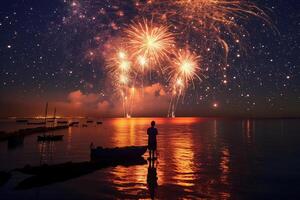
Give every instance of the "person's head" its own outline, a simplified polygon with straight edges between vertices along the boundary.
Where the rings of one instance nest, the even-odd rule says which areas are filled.
[[[154,127],[155,125],[155,121],[152,121],[151,123],[151,127]]]

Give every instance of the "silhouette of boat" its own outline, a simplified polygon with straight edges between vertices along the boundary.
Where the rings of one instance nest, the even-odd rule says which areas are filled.
[[[29,121],[25,119],[17,119],[16,122],[19,123],[27,123]]]
[[[106,148],[99,147],[95,148],[91,148],[90,152],[91,160],[105,160],[122,159],[120,158],[128,159],[132,159],[140,157],[147,151],[147,146],[126,146],[126,147]]]
[[[41,136],[37,136],[37,140],[40,141],[58,141],[62,140],[64,135],[43,135]]]
[[[67,124],[69,122],[67,121],[57,121],[58,124]]]
[[[14,170],[27,174],[34,175],[24,180],[17,185],[16,189],[30,189],[30,188],[43,186],[58,182],[66,181],[67,180],[85,175],[106,167],[110,167],[120,165],[124,166],[139,165],[143,165],[147,163],[147,161],[141,157],[133,159],[127,159],[121,158],[108,161],[108,160],[101,162],[92,162],[90,161],[74,163],[71,162],[53,165],[45,165],[33,167],[27,165],[23,168]]]
[[[27,125],[45,125],[47,123],[43,122],[27,122]]]
[[[96,123],[99,125],[104,123],[100,121],[99,121]]]

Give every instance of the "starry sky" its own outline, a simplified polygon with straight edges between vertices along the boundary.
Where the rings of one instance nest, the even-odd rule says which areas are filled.
[[[118,37],[123,28],[136,18],[140,17],[134,0],[123,1],[113,0],[90,1],[46,0],[1,0],[0,5],[0,101],[0,117],[15,116],[34,116],[43,114],[45,102],[49,102],[50,108],[57,107],[59,115],[70,116],[122,116],[120,102],[113,94],[112,86],[108,82],[104,53],[107,43],[111,38]],[[300,72],[299,67],[300,61],[299,50],[300,35],[299,4],[298,0],[263,0],[255,1],[260,8],[265,9],[271,20],[272,26],[258,20],[249,20],[242,25],[247,31],[245,51],[233,49],[229,51],[228,62],[229,67],[226,72],[226,85],[223,80],[224,76],[220,76],[216,69],[217,63],[206,64],[207,70],[204,78],[186,91],[186,96],[179,102],[176,116],[225,116],[276,117],[300,117]],[[143,100],[136,100],[136,113],[132,116],[166,116],[169,98],[165,95],[164,82],[161,78],[153,76],[145,85],[146,95]],[[197,43],[197,39],[191,39],[190,42]]]

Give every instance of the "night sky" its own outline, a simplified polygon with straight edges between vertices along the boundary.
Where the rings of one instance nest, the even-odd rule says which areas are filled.
[[[131,21],[141,17],[135,6],[136,1],[98,0],[91,1],[45,0],[1,0],[0,5],[0,92],[1,96],[0,105],[0,117],[15,116],[35,116],[43,113],[45,103],[49,101],[50,109],[57,107],[59,115],[94,116],[122,116],[119,102],[108,79],[104,55],[108,41],[119,36]],[[194,85],[188,88],[184,97],[180,102],[177,109],[177,116],[240,116],[263,117],[300,117],[300,72],[299,68],[300,60],[299,50],[300,36],[300,23],[299,16],[300,4],[298,0],[263,0],[254,2],[268,14],[271,20],[271,25],[254,18],[240,22],[247,31],[245,50],[231,48],[229,52],[226,85],[223,81],[224,75],[218,71],[218,63],[212,58],[203,65],[205,78],[201,81],[195,81]],[[165,80],[154,73],[153,78],[145,83],[146,99],[137,103],[133,116],[167,116],[168,98],[162,93]],[[200,43],[197,37],[188,38],[191,45]]]

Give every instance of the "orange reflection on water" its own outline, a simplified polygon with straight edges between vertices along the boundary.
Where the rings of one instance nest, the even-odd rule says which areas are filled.
[[[136,132],[135,127],[136,129],[136,120],[135,120],[132,118],[126,119],[128,118],[117,118],[112,121],[112,125],[114,130],[113,137],[114,142],[116,146],[127,146],[136,145]]]
[[[174,177],[177,182],[178,185],[187,187],[190,186],[194,186],[195,174],[194,165],[195,165],[194,161],[193,142],[192,137],[191,139],[191,134],[187,133],[188,134],[184,134],[184,138],[181,140],[173,140],[171,144],[175,146],[174,150],[175,170],[177,172]]]
[[[252,120],[251,120],[247,119],[249,120],[245,120],[241,123],[243,123],[243,131],[246,137],[248,145],[249,144],[251,144],[253,142],[255,129],[255,122]]]
[[[229,168],[229,161],[230,153],[228,148],[223,148],[221,152],[220,165],[221,175],[220,179],[221,183],[226,184],[227,186],[228,182],[228,174],[230,169]]]
[[[183,117],[181,118],[117,118],[111,121],[111,126],[113,130],[112,137],[115,146],[142,145],[147,145],[147,141],[148,137],[146,132],[152,120],[156,121],[158,132],[157,140],[158,142],[158,163],[157,172],[159,185],[163,185],[171,180],[164,179],[166,175],[179,186],[183,187],[185,191],[192,192],[196,183],[196,164],[194,150],[195,152],[194,140],[191,126],[198,123],[202,123],[206,119],[202,118]],[[142,184],[137,187],[145,189],[146,185],[147,169],[147,166],[137,166],[133,168],[135,169],[130,171],[123,167],[118,167],[113,170],[112,182],[116,185],[117,190],[121,191],[125,188],[121,185],[126,185],[127,182]],[[176,173],[165,175],[165,173],[170,171],[170,166]],[[148,153],[144,156],[147,157]]]

